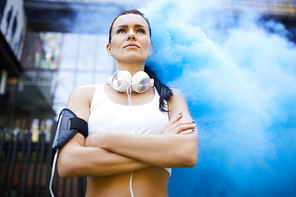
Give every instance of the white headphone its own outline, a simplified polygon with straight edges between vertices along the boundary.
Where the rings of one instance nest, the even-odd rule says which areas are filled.
[[[149,87],[153,87],[154,85],[154,79],[150,79],[148,75],[148,74],[143,71],[139,71],[132,76],[131,75],[129,71],[124,70],[120,70],[120,71],[115,72],[112,77],[106,77],[106,83],[107,85],[111,85],[114,89],[120,92],[122,92],[126,91],[129,86],[131,86],[133,91],[138,93],[142,93],[146,91]]]

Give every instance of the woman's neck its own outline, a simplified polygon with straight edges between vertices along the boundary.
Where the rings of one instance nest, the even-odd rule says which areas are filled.
[[[144,71],[145,63],[146,62],[142,63],[139,63],[141,64],[137,63],[121,64],[117,62],[115,63],[116,65],[116,71],[121,70],[126,70],[130,72],[132,76],[133,75],[137,72],[140,71]]]

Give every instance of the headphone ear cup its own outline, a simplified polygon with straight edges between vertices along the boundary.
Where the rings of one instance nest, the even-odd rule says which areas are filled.
[[[149,78],[149,76],[146,72],[142,71],[138,71],[140,72],[135,73],[132,78],[132,87],[133,91],[138,92],[136,93],[141,93],[145,92],[148,88],[154,85],[154,80]]]
[[[126,91],[127,87],[130,85],[131,81],[132,78],[130,73],[128,71],[122,70],[120,71],[115,72],[108,83],[110,83],[113,88],[114,89],[120,92],[122,92]]]

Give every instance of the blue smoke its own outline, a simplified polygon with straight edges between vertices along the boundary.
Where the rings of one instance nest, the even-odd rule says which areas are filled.
[[[199,142],[198,161],[196,167],[189,169],[174,169],[169,185],[169,193],[171,197],[210,196],[296,196],[296,191],[296,63],[296,46],[286,38],[288,34],[283,25],[271,21],[266,24],[275,33],[270,33],[256,25],[257,15],[242,16],[236,19],[227,16],[230,21],[235,21],[235,26],[227,29],[227,33],[221,34],[214,29],[221,19],[214,10],[208,8],[204,2],[196,1],[175,1],[162,0],[150,2],[145,8],[141,9],[149,19],[152,27],[152,40],[154,47],[153,55],[149,59],[148,64],[159,74],[161,79],[171,87],[177,87],[183,91],[188,101],[191,113],[197,123],[199,132]]]

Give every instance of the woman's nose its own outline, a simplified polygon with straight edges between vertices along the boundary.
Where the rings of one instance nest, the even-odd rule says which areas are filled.
[[[130,30],[128,33],[128,40],[136,40],[135,34],[133,30]]]

